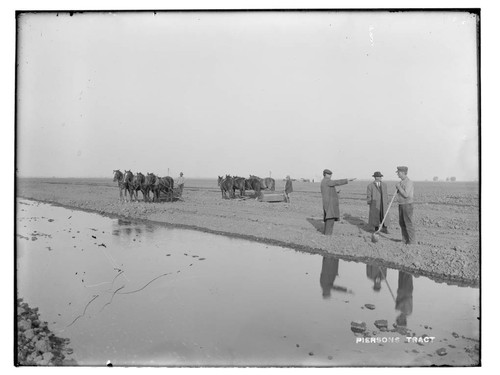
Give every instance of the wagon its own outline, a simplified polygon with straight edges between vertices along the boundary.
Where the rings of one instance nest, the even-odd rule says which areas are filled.
[[[286,202],[285,194],[281,193],[277,193],[274,191],[261,191],[261,193],[258,199],[261,202]]]
[[[172,201],[175,201],[182,200],[181,193],[181,189],[178,187],[174,187],[173,190]],[[169,198],[168,194],[163,191],[161,192],[160,193],[160,202],[166,202],[170,201],[170,196]]]

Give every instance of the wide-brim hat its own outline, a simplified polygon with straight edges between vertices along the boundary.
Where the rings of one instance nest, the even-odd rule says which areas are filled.
[[[333,174],[331,170],[327,169],[324,169],[323,174],[323,175],[327,174],[331,175]]]
[[[407,173],[408,171],[408,167],[404,166],[397,166],[397,170],[396,172],[402,171],[403,172]]]
[[[374,173],[372,177],[382,177],[384,176],[380,173],[382,172],[377,171],[375,172]]]

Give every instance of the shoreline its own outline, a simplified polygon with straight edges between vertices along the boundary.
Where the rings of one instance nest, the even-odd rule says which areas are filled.
[[[64,208],[93,213],[112,218],[119,218],[144,223],[149,223],[170,228],[188,230],[193,230],[211,234],[261,243],[273,246],[288,248],[299,252],[303,252],[325,256],[332,256],[347,261],[375,264],[381,266],[427,277],[437,282],[445,282],[451,285],[474,287],[479,287],[479,282],[475,280],[469,280],[457,277],[458,278],[451,277],[447,278],[440,274],[406,266],[394,262],[384,261],[376,257],[372,258],[368,257],[357,257],[353,255],[343,255],[333,254],[324,249],[318,248],[277,240],[245,234],[221,231],[187,224],[171,223],[163,221],[157,221],[128,216],[120,215],[113,213],[108,213],[95,209],[68,205],[55,202],[20,196],[16,197],[18,198],[48,204]]]
[[[418,244],[409,246],[402,244],[397,223],[397,209],[391,209],[390,235],[382,235],[378,243],[371,243],[372,230],[366,225],[367,208],[363,198],[365,183],[359,183],[342,190],[341,219],[335,225],[333,236],[323,236],[322,231],[323,223],[318,214],[319,202],[315,184],[298,184],[292,196],[292,203],[265,203],[249,199],[222,199],[217,187],[203,184],[214,184],[213,180],[185,187],[183,201],[154,203],[139,202],[119,202],[117,187],[105,181],[101,184],[69,180],[54,182],[50,180],[17,180],[16,197],[107,216],[157,224],[173,228],[193,230],[293,249],[297,251],[326,256],[334,256],[344,260],[376,264],[428,277],[438,282],[475,287],[479,286],[479,215],[474,194],[460,191],[451,196],[448,191],[428,191],[416,208]],[[279,183],[275,191],[281,191]]]

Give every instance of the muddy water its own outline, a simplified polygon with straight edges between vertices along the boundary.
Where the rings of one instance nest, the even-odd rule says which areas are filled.
[[[287,365],[326,366],[349,365],[470,365],[475,363],[466,349],[474,346],[479,336],[479,289],[438,284],[424,277],[416,277],[400,271],[297,252],[293,250],[198,232],[109,218],[94,214],[19,199],[17,215],[17,295],[40,309],[41,317],[58,336],[70,338],[76,361],[82,365],[104,365],[109,361],[115,365],[180,366],[217,365]],[[396,321],[409,331],[381,332],[373,323],[379,319],[387,319],[390,331]],[[367,339],[351,331],[351,321],[364,321],[370,334]],[[407,342],[406,336],[424,336],[433,337],[432,342]],[[436,350],[446,348],[446,355],[437,355]],[[387,277],[380,280],[380,272]]]

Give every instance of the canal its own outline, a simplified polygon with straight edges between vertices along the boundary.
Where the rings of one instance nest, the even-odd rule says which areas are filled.
[[[393,269],[299,252],[289,249],[189,230],[174,229],[161,225],[108,217],[22,199],[17,201],[17,250],[16,266],[17,296],[32,306],[38,306],[41,318],[57,336],[69,338],[74,358],[81,365],[105,365],[108,361],[118,366],[382,366],[472,365],[476,363],[469,352],[479,340],[479,289],[441,283]],[[356,326],[367,324],[364,333],[353,332],[352,323]],[[377,320],[387,320],[387,329],[374,326]]]

